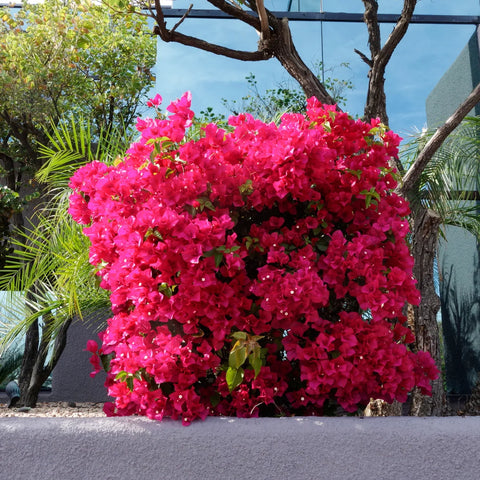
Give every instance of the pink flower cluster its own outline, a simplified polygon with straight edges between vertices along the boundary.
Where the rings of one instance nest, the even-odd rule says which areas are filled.
[[[339,406],[350,413],[365,406],[371,398],[405,401],[410,390],[417,385],[426,394],[438,372],[431,357],[423,352],[413,353],[408,346],[414,341],[402,312],[406,301],[418,305],[419,297],[412,275],[412,259],[406,244],[408,204],[393,192],[397,181],[388,160],[397,153],[399,138],[376,121],[365,123],[310,98],[306,114],[285,114],[279,125],[263,123],[246,114],[231,118],[228,132],[211,123],[197,140],[186,140],[185,132],[192,122],[189,93],[167,107],[169,115],[159,114],[160,96],[148,102],[159,113],[156,119],[138,119],[139,141],[131,145],[124,159],[112,167],[96,161],[78,170],[71,180],[72,193],[70,212],[91,240],[90,261],[96,266],[103,288],[110,290],[113,315],[103,336],[100,350],[89,344],[91,353],[112,356],[107,379],[108,392],[116,400],[106,408],[111,415],[142,414],[154,419],[174,418],[186,423],[211,415],[235,415],[239,416],[324,414]]]

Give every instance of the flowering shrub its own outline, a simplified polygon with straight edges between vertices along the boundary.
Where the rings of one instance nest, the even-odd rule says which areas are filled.
[[[433,360],[424,352],[413,353],[408,347],[414,340],[402,312],[405,302],[419,304],[419,295],[412,277],[412,259],[406,244],[408,204],[393,192],[396,182],[388,160],[397,153],[399,137],[383,128],[376,119],[367,124],[310,98],[306,115],[285,114],[279,125],[265,124],[246,114],[231,118],[229,132],[208,124],[198,140],[185,141],[185,130],[192,122],[189,93],[167,107],[170,116],[159,114],[160,96],[148,101],[157,111],[158,119],[138,119],[139,141],[131,145],[124,158],[112,167],[95,161],[77,171],[70,183],[74,190],[69,210],[91,241],[90,262],[97,267],[103,288],[110,290],[113,314],[103,335],[101,349],[89,343],[89,352],[112,356],[107,379],[108,392],[116,401],[106,407],[108,415],[140,414],[159,420],[166,416],[188,422],[211,415],[235,415],[239,416],[324,414],[339,406],[350,413],[364,407],[371,397],[403,402],[414,385],[427,394],[437,373]]]

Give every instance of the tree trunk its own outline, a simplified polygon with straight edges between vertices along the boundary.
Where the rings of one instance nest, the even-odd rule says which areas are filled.
[[[63,323],[56,333],[53,349],[48,363],[46,362],[49,352],[49,348],[52,338],[52,333],[49,329],[49,323],[47,320],[42,330],[42,335],[39,346],[39,330],[38,321],[34,322],[27,332],[25,350],[25,355],[22,363],[19,384],[21,392],[20,404],[28,407],[35,408],[41,388],[55,367],[65,347],[67,339],[67,331],[73,319],[70,318]]]
[[[272,49],[276,58],[277,58],[288,73],[299,83],[307,98],[315,97],[321,102],[325,104],[331,104],[335,103],[333,99],[328,93],[319,79],[305,64],[298,53],[293,43],[287,17],[274,22],[275,33],[269,41],[269,45]]]
[[[24,404],[29,387],[38,351],[39,335],[39,327],[38,320],[35,320],[27,330],[25,337],[24,353],[19,376],[19,386],[21,393],[20,403]]]
[[[373,118],[380,118],[381,122],[388,126],[389,120],[386,108],[386,97],[384,87],[385,80],[384,75],[384,71],[372,68],[369,74],[369,84],[366,103],[364,111],[364,120],[369,121]]]
[[[437,321],[437,316],[440,306],[440,300],[434,289],[434,260],[437,247],[439,227],[441,223],[441,219],[439,215],[431,210],[419,205],[414,208],[413,223],[413,239],[412,252],[415,262],[413,270],[422,299],[419,306],[413,308],[414,316],[415,349],[429,352],[434,360],[440,373],[442,369],[440,349],[440,339]],[[443,414],[446,403],[446,397],[441,372],[438,378],[432,382],[432,397],[422,395],[418,389],[414,389],[410,414],[416,416],[438,416]]]

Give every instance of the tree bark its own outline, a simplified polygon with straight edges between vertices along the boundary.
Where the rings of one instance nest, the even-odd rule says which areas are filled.
[[[335,103],[319,79],[305,64],[298,53],[293,43],[287,18],[274,21],[274,32],[270,41],[270,46],[274,55],[290,75],[299,83],[307,98],[315,97],[321,102],[325,104],[331,104]]]
[[[49,346],[52,339],[53,333],[49,328],[52,322],[47,319],[43,328],[41,338],[39,334],[39,325],[37,320],[31,325],[27,331],[24,354],[19,379],[19,385],[21,393],[20,404],[28,407],[35,408],[41,388],[55,367],[66,345],[68,328],[73,320],[70,318],[63,323],[55,334],[55,339],[52,352],[50,354],[50,358],[47,363],[47,358],[49,354]]]
[[[164,42],[174,42],[230,58],[245,61],[259,61],[271,58],[271,53],[264,49],[257,49],[257,51],[249,51],[239,50],[211,43],[199,38],[190,36],[176,31],[188,16],[189,11],[170,29],[167,27],[160,0],[155,0],[155,10],[151,12],[151,17],[155,20],[156,24],[153,30],[154,34],[159,36]],[[259,30],[261,29],[260,21],[240,8],[221,0],[210,2],[220,9]]]
[[[38,351],[39,335],[39,327],[38,320],[35,320],[29,327],[26,333],[25,338],[24,354],[23,357],[18,381],[21,394],[20,404],[24,404],[26,399],[33,371]]]
[[[440,306],[440,300],[435,291],[434,282],[434,260],[437,248],[439,229],[442,219],[437,213],[418,204],[413,217],[413,240],[412,251],[415,261],[413,272],[418,284],[422,300],[419,306],[413,307],[414,319],[415,349],[429,352],[434,360],[440,373],[438,378],[432,382],[432,397],[422,395],[418,389],[414,389],[410,414],[416,416],[438,416],[442,414],[446,405],[446,399],[441,372],[442,370],[440,348],[440,338],[437,320],[437,316]]]

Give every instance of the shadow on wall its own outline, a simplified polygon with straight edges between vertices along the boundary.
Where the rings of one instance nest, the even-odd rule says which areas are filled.
[[[449,266],[448,271],[444,268],[442,281],[440,283],[440,291],[445,352],[445,364],[447,388],[448,393],[459,394],[470,394],[475,385],[480,368],[480,287],[479,282],[480,272],[478,266],[478,254],[475,254],[473,261],[475,268],[473,285],[465,282],[457,272],[453,264]]]
[[[96,318],[83,321],[77,320],[72,323],[68,330],[66,347],[60,359],[52,373],[52,388],[50,392],[40,392],[39,401],[92,402],[103,402],[111,400],[104,385],[106,374],[103,370],[94,378],[89,377],[93,366],[89,363],[90,353],[85,350],[87,341],[91,339],[98,341],[99,322],[98,318],[106,319],[104,314],[103,317],[96,316]],[[0,403],[8,403],[8,398],[4,392],[0,392]]]

